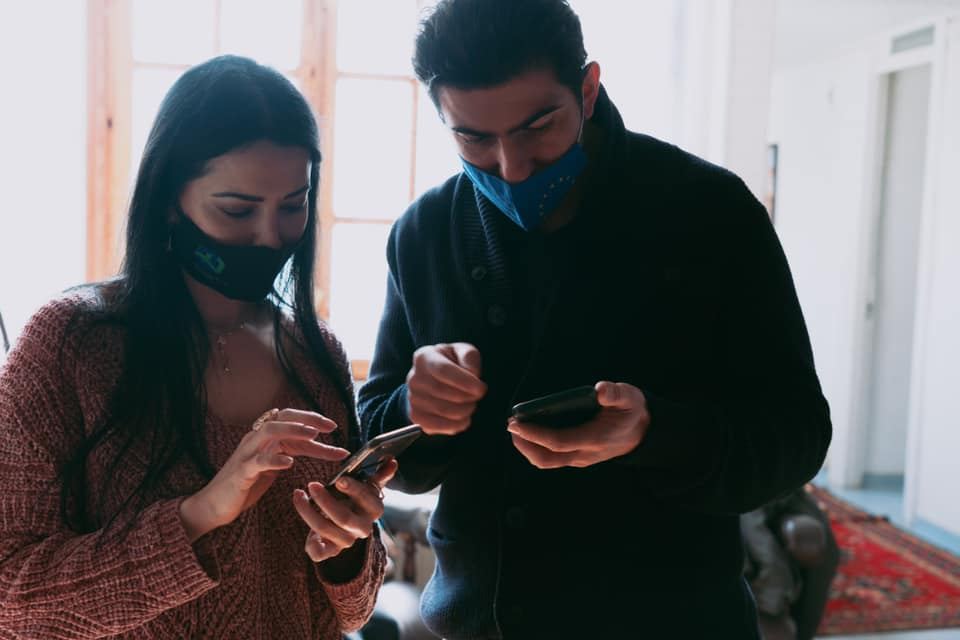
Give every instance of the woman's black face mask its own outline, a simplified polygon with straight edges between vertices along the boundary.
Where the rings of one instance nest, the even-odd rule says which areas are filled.
[[[261,302],[272,290],[276,278],[298,246],[299,242],[276,249],[270,247],[249,245],[226,245],[212,238],[201,230],[178,206],[179,219],[171,228],[171,250],[180,264],[194,279],[231,299],[253,302]]]

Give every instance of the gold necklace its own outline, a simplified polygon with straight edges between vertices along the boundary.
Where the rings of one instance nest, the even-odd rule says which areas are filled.
[[[229,359],[226,350],[227,338],[231,336],[236,332],[248,328],[245,320],[236,326],[227,330],[216,332],[215,344],[217,347],[219,359],[223,366],[223,372],[228,375],[231,372]]]
[[[248,317],[232,327],[221,329],[211,325],[207,325],[209,330],[213,335],[213,342],[216,347],[219,360],[222,364],[223,373],[228,374],[231,372],[230,361],[226,350],[228,339],[236,333],[256,326],[255,324],[261,316],[264,307],[257,306],[250,314],[246,314]]]

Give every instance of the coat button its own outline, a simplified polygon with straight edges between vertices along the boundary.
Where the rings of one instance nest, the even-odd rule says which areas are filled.
[[[506,310],[500,305],[496,304],[489,307],[487,311],[487,319],[493,326],[500,327],[506,324],[507,318]]]
[[[475,266],[471,271],[471,278],[475,281],[480,281],[484,279],[487,275],[487,271],[485,267],[481,266]]]

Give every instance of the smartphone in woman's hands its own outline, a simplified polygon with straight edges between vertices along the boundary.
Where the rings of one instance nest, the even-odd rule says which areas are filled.
[[[350,456],[343,464],[338,472],[328,484],[331,488],[342,476],[348,476],[362,481],[374,474],[379,466],[388,458],[395,458],[401,453],[421,435],[421,428],[416,425],[410,425],[377,436],[368,441],[362,448]]]

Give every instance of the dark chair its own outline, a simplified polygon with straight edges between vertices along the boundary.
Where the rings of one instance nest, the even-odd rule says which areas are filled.
[[[814,636],[829,597],[829,587],[839,565],[839,551],[827,517],[804,488],[741,517],[741,527],[746,553],[745,574],[756,599],[760,625],[764,640],[811,640]]]

